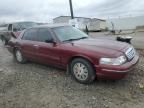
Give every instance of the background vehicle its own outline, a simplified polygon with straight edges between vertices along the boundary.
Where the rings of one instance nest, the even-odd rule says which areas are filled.
[[[0,37],[4,45],[6,45],[11,38],[12,37],[13,37],[17,38],[21,32],[23,30],[27,28],[33,27],[37,25],[37,23],[31,22],[15,22],[17,23],[13,23],[0,25]]]
[[[133,66],[137,64],[139,57],[136,52],[134,48],[130,45],[125,43],[109,40],[95,39],[89,38],[86,34],[79,30],[74,27],[62,25],[55,25],[49,26],[51,25],[47,26],[43,26],[31,28],[26,30],[15,40],[14,39],[9,41],[9,45],[8,50],[13,53],[14,56],[16,60],[20,63],[26,63],[27,60],[35,61],[41,63],[50,65],[66,69],[67,68],[72,75],[78,82],[83,83],[89,83],[93,82],[96,77],[99,78],[111,79],[116,80],[121,79],[126,76],[128,72],[132,69]]]

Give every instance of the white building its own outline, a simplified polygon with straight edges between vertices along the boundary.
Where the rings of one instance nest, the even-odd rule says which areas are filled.
[[[144,19],[143,21],[144,17],[144,16],[137,16],[139,17],[134,17],[120,18],[108,19],[107,21],[107,25],[109,30],[113,30],[113,29],[117,31],[118,30],[134,30],[139,26],[144,26]]]
[[[77,27],[82,30],[85,30],[86,28],[87,25],[89,31],[100,31],[106,29],[106,21],[104,20],[99,19],[95,18],[91,19],[92,18],[80,17],[75,17],[74,20],[76,24],[77,22],[76,27]],[[72,22],[71,19],[71,17],[69,16],[61,16],[57,17],[53,19],[53,23],[69,23],[69,21]]]
[[[99,31],[106,30],[106,20],[105,20],[94,18],[92,19],[91,19],[87,25],[88,26],[88,30],[91,31]]]
[[[53,23],[69,23],[69,20],[72,18],[69,16],[61,16],[57,17],[53,19]],[[85,22],[83,23],[88,23],[91,18],[80,17],[76,17],[74,18],[78,20],[76,21]]]

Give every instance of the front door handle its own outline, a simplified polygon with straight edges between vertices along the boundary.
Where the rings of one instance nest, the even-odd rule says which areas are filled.
[[[35,47],[39,47],[39,45],[32,45]]]
[[[34,47],[39,48],[39,45],[33,45]]]

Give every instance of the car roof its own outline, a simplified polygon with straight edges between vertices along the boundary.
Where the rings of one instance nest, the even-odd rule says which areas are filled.
[[[60,27],[67,26],[71,26],[71,25],[63,23],[58,23],[56,24],[51,24],[41,25],[33,27],[31,28],[51,28]]]

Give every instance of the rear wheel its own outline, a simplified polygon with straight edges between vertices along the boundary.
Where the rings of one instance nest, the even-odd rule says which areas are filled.
[[[14,52],[14,54],[15,58],[18,63],[26,63],[27,60],[25,59],[22,53],[19,49],[16,49]]]
[[[70,69],[73,76],[76,80],[77,81],[84,84],[88,84],[93,82],[96,76],[96,73],[92,65],[89,61],[86,60],[81,58],[76,58],[78,59],[75,59],[71,62]]]

